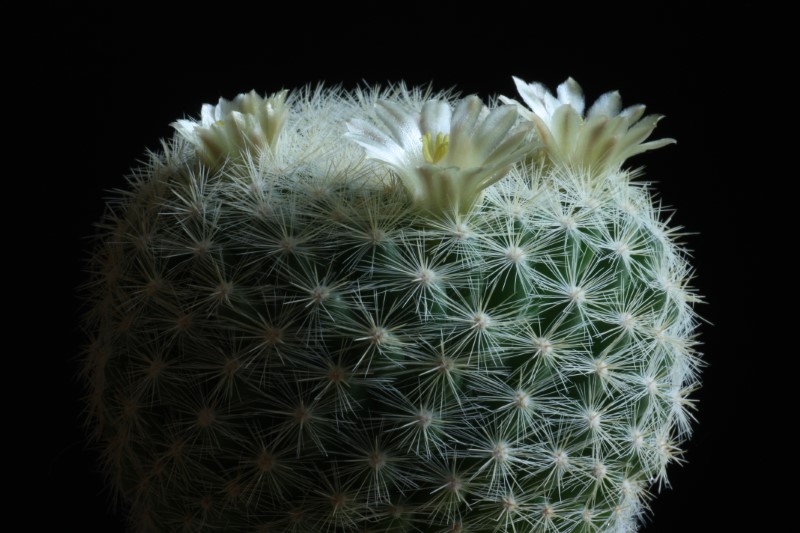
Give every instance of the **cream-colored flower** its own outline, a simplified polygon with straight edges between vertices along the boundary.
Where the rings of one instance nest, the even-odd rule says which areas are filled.
[[[558,86],[555,97],[542,83],[527,83],[518,78],[514,77],[518,92],[529,109],[513,99],[500,96],[503,102],[517,105],[521,115],[533,123],[549,159],[554,163],[596,174],[617,170],[628,157],[673,143],[674,139],[666,138],[648,142],[643,142],[651,135],[662,115],[644,115],[645,105],[636,105],[622,109],[621,98],[617,91],[602,94],[584,115],[585,101],[581,86],[571,77]]]
[[[246,94],[240,94],[231,101],[220,98],[218,105],[206,104],[202,105],[200,121],[182,119],[172,124],[178,133],[196,146],[199,154],[208,165],[216,165],[228,158],[236,158],[245,152],[251,152],[267,148],[274,151],[280,133],[286,122],[288,115],[288,108],[285,104],[288,91],[284,90],[264,99],[254,91]]]
[[[503,177],[511,165],[526,155],[530,149],[529,143],[522,142],[530,128],[529,124],[517,124],[517,112],[513,106],[501,106],[489,111],[477,96],[470,96],[459,101],[454,110],[448,102],[437,100],[425,101],[420,111],[412,110],[396,102],[378,101],[375,112],[382,128],[357,118],[348,122],[348,137],[365,148],[369,157],[385,162],[395,170],[414,203],[430,213],[466,213],[481,197],[482,191]]]

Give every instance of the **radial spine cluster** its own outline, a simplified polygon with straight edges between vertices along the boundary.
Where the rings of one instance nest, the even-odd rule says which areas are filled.
[[[201,121],[178,120],[174,137],[130,176],[130,187],[110,202],[91,261],[86,329],[91,337],[85,359],[88,416],[111,487],[126,507],[133,531],[320,532],[537,532],[557,533],[632,532],[691,431],[693,399],[701,363],[696,347],[692,270],[665,213],[635,172],[621,167],[625,157],[671,141],[643,143],[656,125],[640,105],[619,112],[617,97],[604,95],[584,120],[581,88],[570,78],[553,97],[539,85],[516,82],[529,109],[511,100],[490,109],[476,97],[461,98],[401,87],[350,94],[324,89],[277,93],[265,99],[254,93],[204,108]]]

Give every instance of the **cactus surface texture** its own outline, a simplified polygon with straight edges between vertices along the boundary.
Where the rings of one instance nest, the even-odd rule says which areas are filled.
[[[502,97],[497,104],[402,86],[349,93],[324,89],[281,92],[264,98],[253,92],[203,108],[200,119],[176,121],[174,137],[130,175],[129,186],[109,203],[90,262],[85,369],[87,420],[100,447],[104,469],[117,497],[125,504],[133,532],[537,532],[558,533],[633,532],[690,433],[699,368],[691,268],[664,211],[624,159],[673,141],[646,141],[659,119],[638,106],[621,109],[618,93],[605,94],[586,112],[580,86],[570,78],[553,95],[540,84],[515,79],[522,102]]]

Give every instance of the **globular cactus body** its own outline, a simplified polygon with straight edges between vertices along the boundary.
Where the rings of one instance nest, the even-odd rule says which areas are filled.
[[[656,124],[637,107],[621,112],[611,104],[584,117],[582,96],[573,80],[559,88],[559,100],[517,80],[532,113],[507,104],[488,111],[475,97],[453,102],[405,90],[355,97],[325,91],[264,99],[252,94],[204,110],[202,122],[179,121],[177,137],[131,177],[131,190],[110,207],[93,261],[87,329],[93,337],[86,358],[89,412],[112,486],[126,500],[135,531],[464,532],[513,531],[589,533],[634,531],[655,483],[662,483],[690,430],[691,391],[697,386],[698,357],[692,341],[696,325],[688,264],[647,189],[619,166],[625,157],[666,142],[641,144]]]

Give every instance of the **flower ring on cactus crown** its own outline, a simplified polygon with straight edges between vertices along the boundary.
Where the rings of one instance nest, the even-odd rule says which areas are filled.
[[[533,147],[524,140],[532,125],[528,123],[518,124],[516,107],[505,105],[489,110],[478,97],[473,95],[458,101],[454,108],[447,102],[440,100],[427,100],[418,112],[395,102],[378,101],[375,108],[378,125],[357,119],[347,122],[348,137],[363,147],[369,157],[387,164],[395,171],[414,204],[422,210],[434,216],[468,212],[480,199],[484,190],[504,177],[512,165],[527,155]]]
[[[547,161],[552,164],[586,172],[599,177],[618,170],[628,157],[673,143],[674,139],[666,138],[648,142],[643,142],[651,135],[662,115],[644,115],[645,105],[636,105],[623,109],[619,92],[615,91],[602,94],[584,115],[585,103],[583,92],[579,84],[570,77],[558,86],[555,97],[543,84],[537,82],[527,83],[518,78],[513,77],[519,93],[528,108],[513,99],[501,96],[500,100],[507,104],[515,104],[522,117],[533,122],[540,141],[544,147]]]
[[[287,120],[289,109],[286,104],[287,90],[282,90],[264,99],[254,91],[246,94],[240,94],[231,101],[221,98],[216,106],[209,104],[202,105],[200,121],[181,119],[172,124],[178,134],[194,145],[199,155],[208,166],[218,166],[227,159],[236,159],[242,157],[245,153],[267,149],[275,153],[278,138]]]

